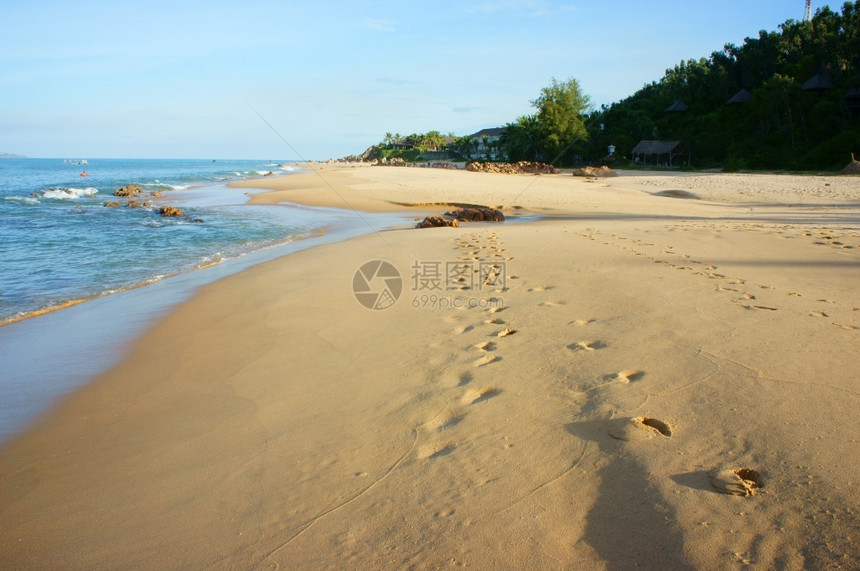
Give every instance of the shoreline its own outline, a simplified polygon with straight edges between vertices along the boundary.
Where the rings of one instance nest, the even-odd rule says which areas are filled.
[[[849,476],[857,470],[858,362],[860,251],[860,190],[811,186],[827,203],[791,207],[778,202],[803,181],[740,178],[722,191],[717,178],[663,181],[658,189],[634,177],[588,181],[554,175],[535,177],[420,169],[324,169],[328,183],[272,179],[260,200],[348,204],[363,212],[408,204],[467,202],[541,215],[534,224],[465,224],[459,228],[382,230],[267,261],[202,287],[152,326],[117,365],[55,407],[42,421],[0,448],[0,562],[8,564],[198,567],[265,566],[441,567],[454,564],[504,568],[649,566],[733,569],[745,560],[766,567],[849,566],[859,555],[858,493]],[[372,260],[386,260],[402,278],[400,297],[389,309],[370,311],[353,295],[357,268]],[[663,189],[715,194],[722,202],[654,196]],[[503,306],[457,306],[446,300],[503,298]],[[449,262],[469,272],[433,274]],[[721,494],[717,484],[752,495]]]
[[[72,391],[81,389],[123,358],[133,347],[134,342],[175,307],[194,296],[201,287],[260,264],[304,250],[371,232],[372,228],[351,221],[344,211],[340,221],[326,223],[308,236],[292,239],[211,264],[128,287],[51,307],[0,323],[0,345],[5,349],[0,355],[0,366],[3,370],[4,403],[0,408],[0,448],[36,422]],[[381,224],[394,225],[399,223],[398,217],[383,217]]]
[[[219,171],[206,162],[175,160],[97,160],[86,188],[77,187],[68,181],[68,173],[53,160],[37,159],[28,167],[17,163],[8,173],[8,184],[3,190],[3,215],[12,217],[3,235],[11,249],[27,242],[26,234],[13,221],[31,218],[52,227],[50,235],[71,246],[91,239],[90,259],[103,256],[105,261],[97,271],[89,271],[86,256],[75,257],[82,248],[70,250],[69,261],[60,255],[60,250],[37,240],[31,255],[11,256],[3,282],[3,310],[0,321],[4,324],[50,311],[193,269],[218,257],[217,252],[228,258],[279,240],[277,224],[267,223],[264,214],[256,226],[251,218],[260,214],[260,207],[246,207],[249,197],[226,186],[228,181],[243,177],[262,175],[249,161],[230,161]],[[190,217],[164,218],[152,209],[167,204],[178,205],[214,218],[218,223],[194,234],[182,230],[182,225],[192,221]],[[128,184],[128,180],[139,180],[146,197],[126,203],[141,208],[105,210],[106,205],[122,204],[125,200],[113,201],[114,188]],[[62,276],[60,291],[55,291],[38,281],[27,286],[28,271]],[[244,215],[255,243],[244,242],[231,224]],[[160,250],[157,235],[176,234],[175,238],[163,241]],[[142,260],[126,259],[125,253],[136,252]],[[169,255],[158,256],[172,244],[178,245]],[[286,174],[297,169],[284,166],[279,172]],[[289,228],[281,228],[281,236],[292,233]],[[125,273],[121,259],[133,269]],[[113,251],[103,244],[112,244],[117,251]],[[158,264],[143,261],[158,258]]]

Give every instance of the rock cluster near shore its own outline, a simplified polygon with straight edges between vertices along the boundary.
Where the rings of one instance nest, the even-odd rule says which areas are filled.
[[[119,188],[114,191],[114,196],[119,197],[123,197],[128,198],[133,197],[143,192],[143,190],[138,186],[133,184],[129,184],[129,185]]]
[[[573,176],[582,177],[610,177],[619,176],[610,167],[603,165],[605,166],[595,167],[589,166],[579,169],[575,169],[572,171]]]
[[[467,162],[466,170],[474,172],[483,172],[507,174],[555,174],[557,171],[555,167],[548,164],[536,162],[522,161],[515,163],[502,163],[480,162]]]
[[[163,217],[186,217],[190,222],[203,223],[202,219],[193,219],[187,216],[185,212],[178,208],[170,206],[155,206],[154,210]],[[132,198],[144,192],[138,185],[130,184],[114,190],[114,196],[122,198]],[[129,208],[154,208],[150,201],[141,202],[137,200],[129,200],[124,205]],[[122,206],[122,202],[118,201],[108,201],[104,203],[104,207],[118,207]],[[152,193],[152,197],[160,197],[161,193],[156,191]]]
[[[180,209],[175,207],[167,206],[161,206],[158,211],[161,216],[170,217],[176,217],[185,216],[185,213]]]
[[[441,216],[427,216],[415,226],[418,228],[445,227],[459,227],[459,221],[456,219],[447,219]]]
[[[443,216],[430,216],[426,217],[415,226],[418,228],[445,227],[459,227],[460,222],[501,222],[505,220],[504,214],[500,210],[486,207],[465,207],[459,209],[447,211]]]
[[[477,207],[467,207],[449,211],[444,215],[460,221],[474,221],[497,222],[501,222],[505,220],[503,213],[499,210],[491,208]]]

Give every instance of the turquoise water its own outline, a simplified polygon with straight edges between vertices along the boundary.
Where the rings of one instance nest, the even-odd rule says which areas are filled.
[[[230,259],[273,245],[305,237],[329,222],[321,212],[297,208],[248,205],[244,190],[227,188],[229,182],[265,175],[270,172],[280,176],[301,170],[297,165],[263,160],[194,160],[88,159],[87,164],[61,159],[0,159],[0,323],[46,309],[122,290]],[[138,200],[182,208],[188,217],[163,217],[152,208],[126,208],[126,200],[113,197],[114,189],[135,183],[146,192]],[[122,201],[122,207],[104,207],[106,201]]]

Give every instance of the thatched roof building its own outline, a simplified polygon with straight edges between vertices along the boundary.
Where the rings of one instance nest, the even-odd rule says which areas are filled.
[[[683,112],[688,110],[688,106],[680,100],[675,100],[671,105],[664,110],[664,112],[668,113]]]
[[[753,98],[753,94],[745,88],[742,88],[731,98],[727,102],[727,104],[731,104],[744,103],[751,101]]]
[[[807,80],[802,86],[803,91],[816,91],[820,92],[828,90],[834,87],[831,82],[827,80],[824,76],[818,74]]]
[[[685,155],[689,163],[690,153],[683,145],[681,141],[669,141],[641,140],[631,151],[635,161],[646,166],[660,166],[669,167],[678,166],[678,160]]]

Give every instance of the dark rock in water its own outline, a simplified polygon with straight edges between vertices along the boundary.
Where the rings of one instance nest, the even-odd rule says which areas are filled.
[[[105,202],[104,206],[107,207],[117,207],[121,206],[121,202],[117,201],[107,201],[109,202]]]
[[[169,206],[162,206],[159,210],[160,215],[166,217],[170,217],[185,216],[185,213],[181,210],[177,208]]]
[[[424,220],[418,223],[416,227],[419,228],[442,227],[459,227],[459,223],[457,219],[449,220],[440,216],[429,216],[424,218]]]
[[[463,208],[446,212],[445,215],[461,221],[474,221],[497,222],[501,222],[505,220],[503,213],[497,209],[487,208],[471,208]]]
[[[129,185],[119,188],[114,191],[114,196],[121,197],[132,197],[144,191],[138,186],[133,184],[129,184]]]

